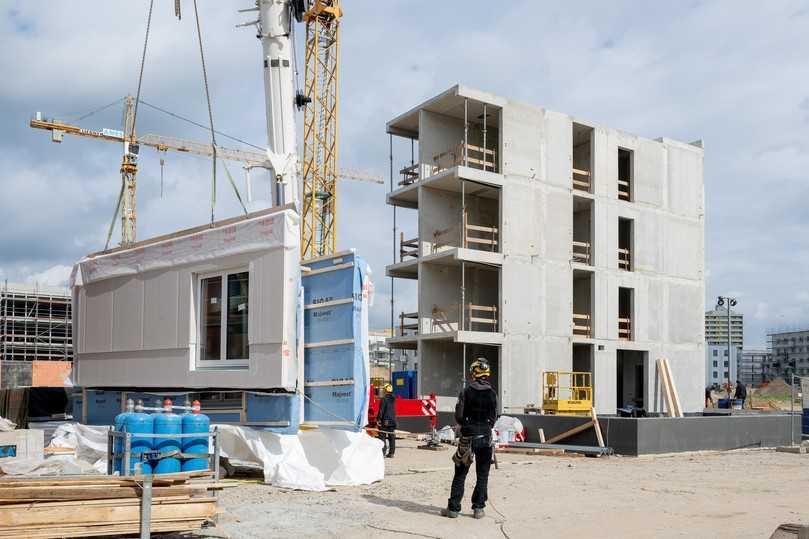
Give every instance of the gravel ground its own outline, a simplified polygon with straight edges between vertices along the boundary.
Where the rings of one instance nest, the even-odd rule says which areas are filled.
[[[624,457],[593,458],[547,457],[499,454],[500,470],[491,470],[487,517],[479,521],[471,519],[469,501],[475,473],[470,471],[462,516],[454,521],[439,516],[440,509],[445,506],[452,474],[451,450],[434,452],[418,450],[413,442],[401,441],[395,459],[386,460],[386,479],[369,486],[345,487],[322,493],[288,491],[250,481],[222,492],[220,499],[221,514],[217,526],[206,531],[206,535],[232,538],[319,537],[462,537],[556,537],[597,538],[699,537],[767,538],[781,522],[809,523],[806,499],[809,488],[809,455],[788,454],[765,450],[695,453],[636,458]]]

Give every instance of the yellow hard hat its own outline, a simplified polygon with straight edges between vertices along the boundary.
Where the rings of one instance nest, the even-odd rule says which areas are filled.
[[[393,387],[390,383],[386,383],[383,387],[384,391],[388,393],[392,393],[393,391]]]
[[[475,360],[470,366],[470,372],[473,378],[477,379],[485,377],[489,377],[491,374],[491,370],[488,362],[485,358],[481,357]]]

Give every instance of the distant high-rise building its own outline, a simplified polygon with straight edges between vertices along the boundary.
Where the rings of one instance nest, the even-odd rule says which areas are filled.
[[[771,355],[767,350],[755,349],[744,349],[741,358],[741,362],[738,368],[739,378],[742,382],[748,385],[758,385],[765,381],[764,372],[765,367],[770,361]]]
[[[706,344],[706,366],[705,370],[706,382],[705,386],[713,386],[714,384],[723,385],[727,383],[735,384],[738,377],[738,363],[741,356],[741,347],[732,347],[729,358],[727,346]]]
[[[768,381],[778,377],[789,378],[792,374],[809,377],[809,329],[792,331],[774,332],[769,334],[769,351],[771,356],[764,367],[764,375]]]
[[[727,346],[728,338],[728,310],[724,307],[718,307],[717,309],[705,312],[705,335],[706,343],[710,345],[723,345]],[[731,310],[730,317],[730,325],[731,345],[737,347],[742,347],[744,339],[744,331],[743,314]]]

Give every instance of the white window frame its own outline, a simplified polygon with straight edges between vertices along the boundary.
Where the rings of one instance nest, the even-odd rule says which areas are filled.
[[[198,367],[245,367],[249,365],[249,358],[231,359],[226,359],[227,345],[227,283],[229,275],[244,273],[248,273],[248,291],[250,286],[250,273],[247,267],[198,274],[195,285],[197,296],[196,308],[197,328],[196,362]],[[203,314],[203,295],[202,284],[203,280],[219,276],[222,281],[220,299],[221,305],[220,344],[220,360],[204,360],[202,350],[205,340],[205,332]],[[249,293],[248,294],[248,313],[250,308]],[[248,315],[248,341],[250,328]]]

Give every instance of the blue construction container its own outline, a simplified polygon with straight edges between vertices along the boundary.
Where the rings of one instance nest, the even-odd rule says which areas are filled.
[[[114,424],[115,417],[122,411],[122,394],[120,391],[98,390],[89,389],[86,393],[86,404],[80,400],[80,406],[86,406],[87,419],[86,423],[92,425],[109,425]]]
[[[183,434],[196,434],[200,435],[189,438],[183,438],[181,446],[183,453],[196,454],[209,454],[209,442],[210,420],[207,415],[199,413],[188,413],[182,415],[181,425]],[[183,472],[206,470],[209,468],[209,458],[195,457],[182,460],[181,468]]]
[[[346,425],[358,431],[365,425],[368,401],[367,314],[367,300],[367,295],[370,282],[366,263],[352,251],[345,251],[334,255],[304,262],[309,271],[303,272],[305,349],[304,356],[304,417],[306,421]]]
[[[802,413],[802,433],[805,434],[809,435],[809,408],[803,408]]]
[[[165,412],[154,414],[154,434],[159,435],[166,435],[154,438],[154,450],[161,452],[180,451],[181,447],[180,438],[173,435],[182,434],[182,420],[180,416],[171,412]],[[181,462],[179,458],[175,457],[165,457],[158,460],[153,467],[155,474],[173,473],[177,473],[181,471]]]
[[[417,396],[417,371],[396,371],[392,373],[392,384],[394,393],[397,398],[408,399],[415,399]]]

